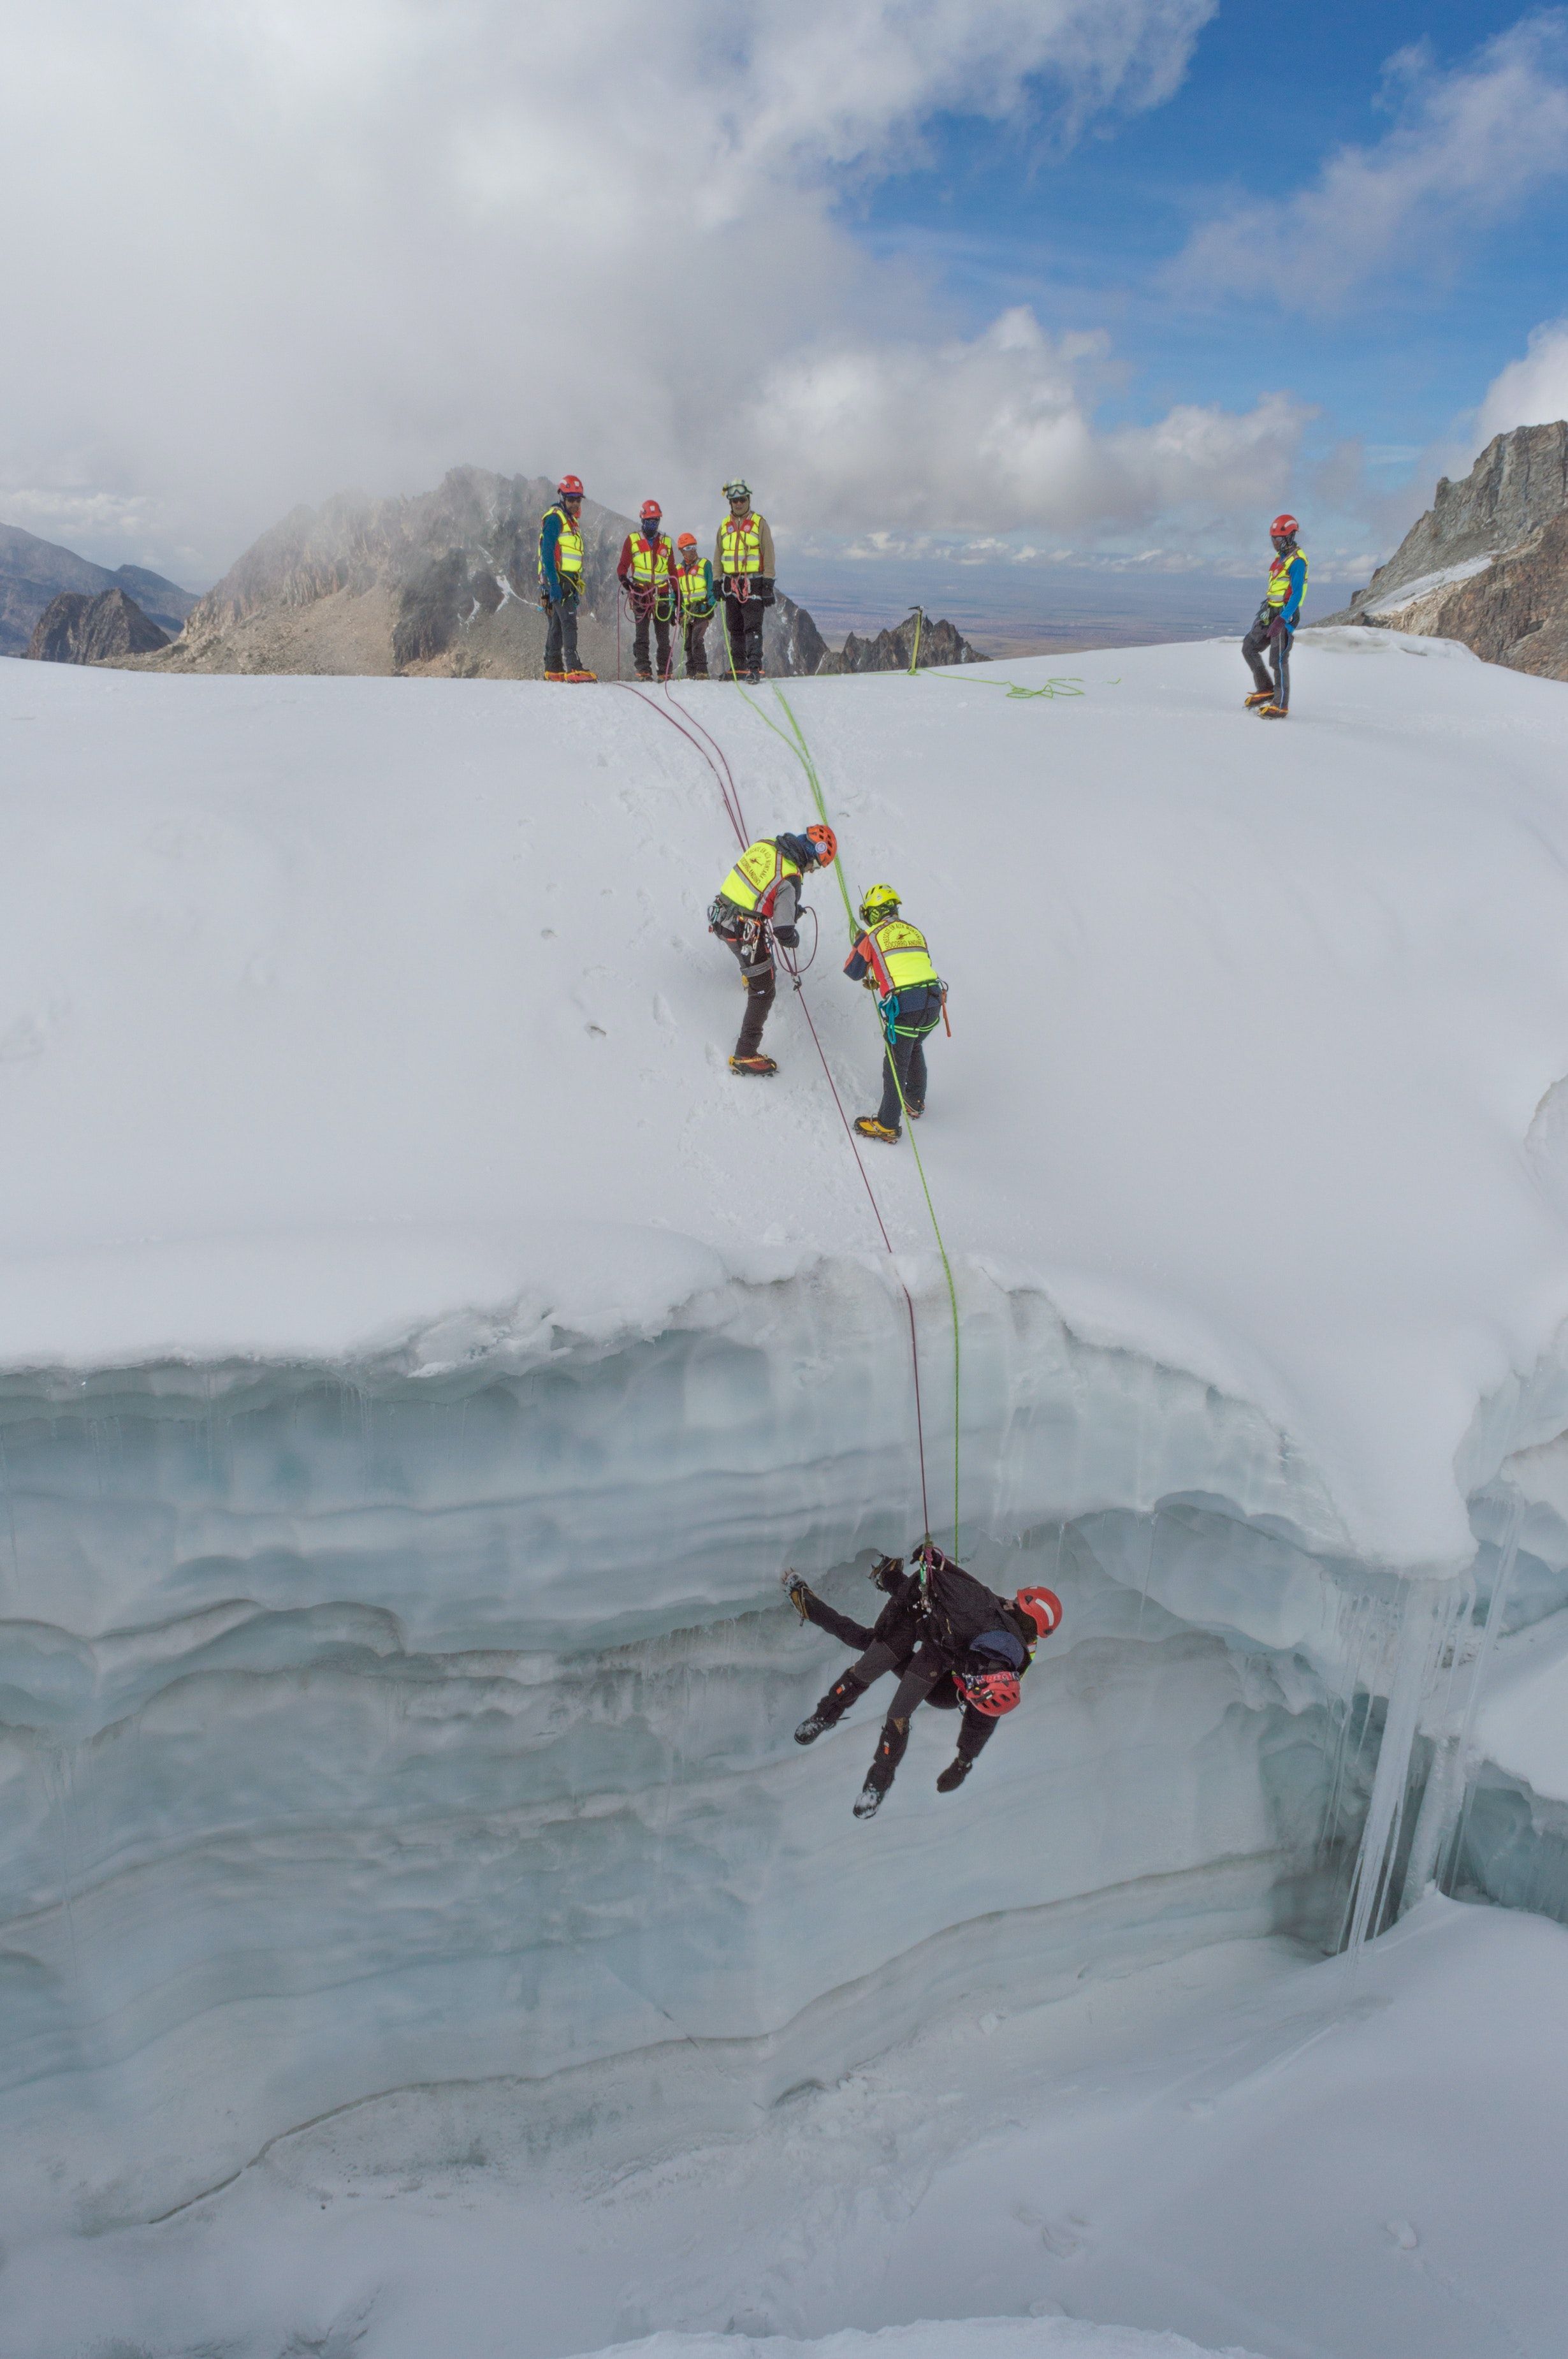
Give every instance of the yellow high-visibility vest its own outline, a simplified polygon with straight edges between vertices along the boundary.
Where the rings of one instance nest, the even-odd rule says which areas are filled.
[[[703,561],[697,561],[689,567],[678,569],[677,574],[684,614],[687,620],[711,615],[714,602],[708,566]]]
[[[639,587],[651,587],[657,582],[661,586],[668,582],[672,571],[673,547],[669,540],[661,534],[651,543],[641,534],[633,534],[630,537],[631,564],[631,580]]]
[[[721,526],[720,547],[722,569],[726,578],[753,576],[761,573],[762,548],[760,520],[753,511],[738,523],[731,517]]]
[[[880,995],[938,983],[940,979],[928,955],[927,940],[920,929],[897,916],[868,929],[865,939],[872,952],[871,962]]]
[[[784,877],[801,875],[803,872],[773,841],[755,842],[742,853],[719,889],[721,897],[746,913],[753,912]]]
[[[584,539],[564,507],[557,506],[546,511],[546,523],[552,515],[560,517],[561,528],[556,549],[557,570],[564,583],[569,580],[580,584],[584,560]],[[538,563],[539,577],[542,582],[546,579],[541,541],[541,551]]]
[[[1296,558],[1300,559],[1303,568],[1302,590],[1304,602],[1307,561],[1305,552],[1298,547],[1282,559],[1276,556],[1271,565],[1264,603],[1277,611],[1284,606],[1290,595],[1290,568]]]

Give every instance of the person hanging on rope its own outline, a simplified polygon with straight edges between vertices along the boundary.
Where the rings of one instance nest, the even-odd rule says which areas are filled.
[[[637,678],[651,680],[649,636],[651,623],[654,629],[659,679],[666,681],[670,675],[671,624],[680,603],[675,579],[676,562],[674,545],[661,531],[662,511],[656,500],[647,499],[640,508],[640,527],[627,534],[617,565],[617,574],[634,620],[633,659]]]
[[[932,965],[925,934],[900,916],[900,899],[891,885],[871,886],[861,902],[859,914],[864,930],[857,940],[843,970],[851,981],[860,982],[877,996],[885,1041],[882,1099],[877,1114],[857,1117],[853,1128],[863,1136],[896,1144],[902,1136],[902,1113],[918,1120],[925,1109],[927,1078],[924,1043],[944,1016],[946,988]]]
[[[775,560],[772,531],[765,519],[752,509],[751,491],[743,480],[734,480],[723,487],[730,512],[716,536],[714,565],[722,588],[730,668],[734,678],[754,685],[762,679],[764,613],[774,598]]]
[[[1293,516],[1284,513],[1275,517],[1270,528],[1273,554],[1261,606],[1241,647],[1254,682],[1254,691],[1244,699],[1245,706],[1265,719],[1288,718],[1290,700],[1290,656],[1307,581],[1308,560],[1298,546],[1299,524]]]
[[[578,611],[581,597],[585,549],[579,518],[585,489],[579,476],[567,474],[558,484],[557,504],[547,510],[542,521],[538,552],[540,603],[547,616],[544,677],[550,681],[592,682],[597,675],[581,666],[578,647]]]
[[[916,1549],[906,1571],[903,1559],[880,1557],[869,1576],[889,1600],[870,1630],[824,1603],[797,1575],[784,1574],[786,1592],[800,1616],[860,1651],[859,1658],[794,1732],[797,1745],[809,1745],[835,1724],[876,1680],[891,1669],[898,1681],[864,1787],[853,1806],[858,1819],[873,1817],[890,1789],[906,1748],[913,1714],[922,1703],[962,1711],[955,1757],[935,1780],[938,1792],[949,1794],[962,1785],[1001,1716],[1015,1709],[1036,1645],[1061,1625],[1062,1605],[1054,1593],[1044,1587],[1023,1587],[1011,1601],[999,1597],[958,1566],[927,1538]]]
[[[709,678],[707,650],[707,632],[717,603],[710,561],[699,558],[695,536],[688,532],[679,535],[676,544],[677,564],[676,577],[684,630],[685,677],[688,679]]]
[[[775,943],[791,951],[797,946],[801,880],[806,873],[831,864],[837,855],[837,840],[830,826],[815,824],[803,832],[761,840],[748,846],[729,874],[708,910],[709,929],[730,949],[740,965],[747,994],[746,1010],[730,1069],[739,1073],[767,1078],[777,1071],[775,1060],[761,1052],[762,1034],[777,991],[773,952]]]

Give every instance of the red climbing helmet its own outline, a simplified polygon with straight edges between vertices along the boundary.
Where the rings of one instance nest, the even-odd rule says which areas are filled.
[[[838,853],[837,838],[831,827],[825,824],[811,825],[806,831],[807,838],[817,846],[818,865],[829,865],[836,860]]]
[[[1031,1587],[1020,1590],[1016,1594],[1016,1602],[1020,1609],[1034,1625],[1040,1637],[1049,1635],[1060,1626],[1063,1616],[1063,1608],[1059,1597],[1047,1587]]]
[[[1274,518],[1270,527],[1271,539],[1293,539],[1298,535],[1300,527],[1297,519],[1288,513],[1281,513]]]
[[[697,546],[696,537],[688,531],[677,536],[676,546],[677,549],[687,550],[695,550]]]
[[[581,499],[584,495],[584,488],[581,479],[574,474],[566,474],[557,484],[557,497],[565,499]]]
[[[964,1702],[988,1717],[1000,1716],[1016,1708],[1021,1699],[1020,1682],[1016,1672],[1005,1669],[987,1669],[975,1672],[955,1671],[955,1686]]]
[[[639,512],[640,520],[645,523],[661,521],[662,517],[662,510],[658,501],[649,498],[643,503]]]

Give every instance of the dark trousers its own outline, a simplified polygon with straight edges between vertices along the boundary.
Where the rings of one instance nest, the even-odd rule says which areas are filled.
[[[752,672],[760,672],[762,666],[762,646],[765,608],[760,600],[754,598],[743,601],[725,596],[724,610],[730,663],[735,672],[743,677]]]
[[[759,1054],[764,1026],[776,996],[776,976],[771,960],[764,968],[745,976],[747,1000],[735,1053],[739,1058]]]
[[[847,1645],[863,1647],[860,1658],[817,1707],[837,1721],[874,1680],[891,1669],[899,1680],[880,1739],[868,1781],[884,1792],[891,1785],[906,1748],[912,1714],[924,1702],[943,1710],[957,1710],[960,1701],[946,1656],[919,1640],[921,1622],[914,1611],[880,1618],[877,1635],[808,1593],[806,1617]],[[956,1748],[958,1757],[972,1763],[989,1742],[997,1723],[965,1704]]]
[[[634,609],[633,659],[638,673],[648,673],[650,669],[650,623],[653,626],[657,652],[657,676],[664,680],[671,675],[671,621],[651,607],[643,612]]]
[[[707,648],[707,634],[711,615],[688,618],[685,625],[684,643],[686,675],[687,679],[709,677]]]
[[[1260,615],[1242,641],[1242,651],[1260,693],[1269,690],[1281,708],[1288,711],[1290,693],[1290,649],[1293,633],[1287,627],[1276,640],[1271,641],[1269,636],[1272,617]],[[1262,658],[1267,654],[1270,669],[1265,669]]]
[[[576,670],[580,668],[578,643],[578,599],[569,598],[560,601],[548,600],[546,606],[547,614],[545,668],[546,672]]]
[[[927,1076],[924,1042],[940,1019],[941,994],[929,986],[924,990],[907,990],[902,994],[894,1039],[885,1049],[883,1065],[883,1091],[878,1119],[884,1127],[899,1131],[904,1106],[918,1114],[925,1107]]]

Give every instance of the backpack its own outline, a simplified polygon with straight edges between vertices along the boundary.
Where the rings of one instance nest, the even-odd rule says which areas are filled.
[[[920,1599],[930,1631],[939,1646],[957,1658],[968,1655],[980,1638],[1008,1631],[1011,1617],[1007,1600],[1003,1601],[933,1545],[928,1544],[916,1554]],[[993,1650],[1004,1660],[1011,1650],[1000,1646]],[[1022,1658],[1023,1651],[1014,1637],[1013,1644]]]

